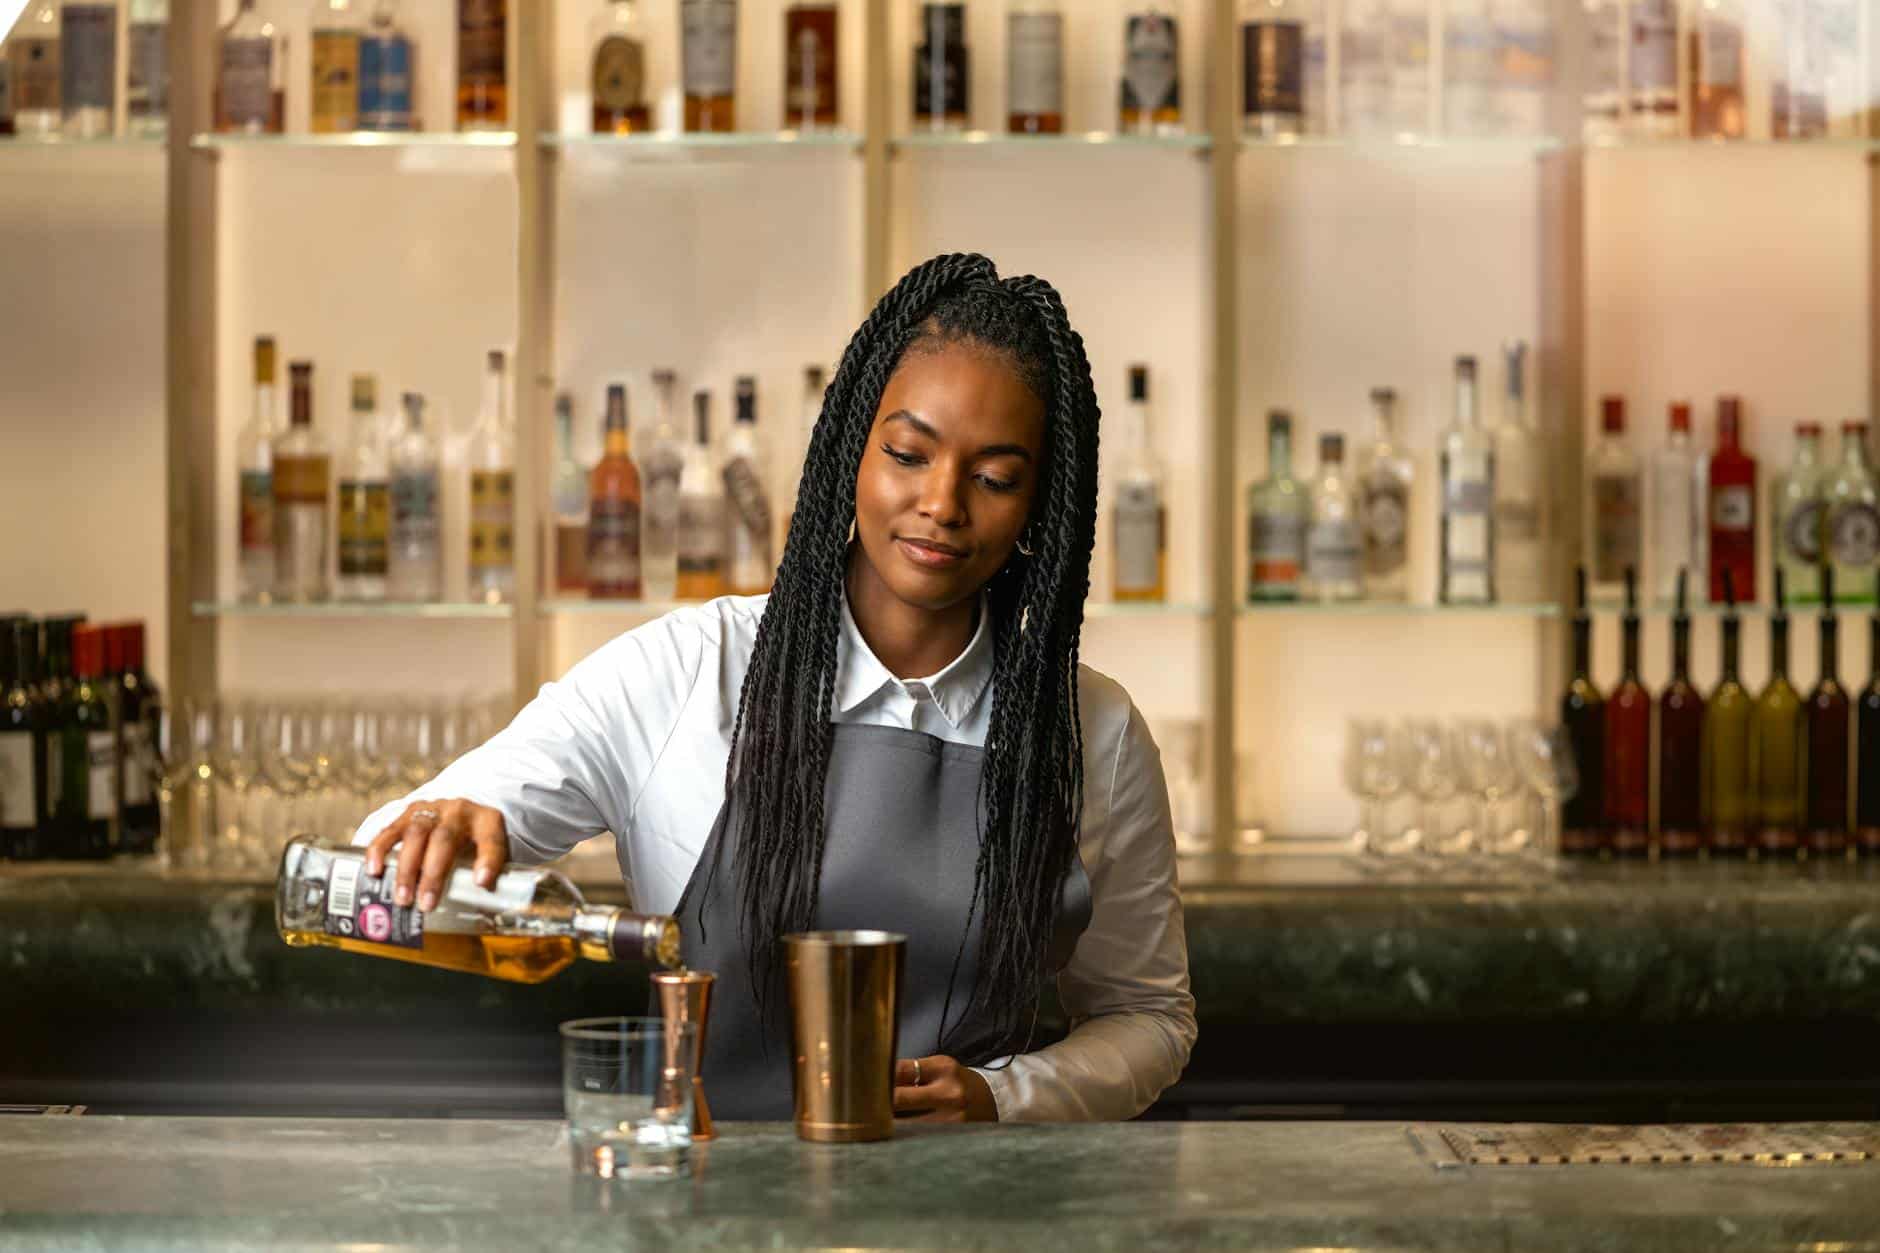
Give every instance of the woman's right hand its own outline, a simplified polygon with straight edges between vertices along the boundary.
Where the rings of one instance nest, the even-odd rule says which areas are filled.
[[[508,859],[508,839],[505,820],[500,811],[467,801],[454,799],[415,801],[366,846],[367,871],[374,876],[383,875],[387,853],[399,846],[394,893],[395,903],[407,907],[415,901],[422,912],[434,909],[452,868],[465,850],[474,849],[474,872],[477,885],[489,890]]]

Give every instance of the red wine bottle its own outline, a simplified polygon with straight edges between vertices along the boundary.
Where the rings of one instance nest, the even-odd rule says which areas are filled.
[[[1625,611],[1622,617],[1622,669],[1620,681],[1606,704],[1604,788],[1605,792],[1606,848],[1619,857],[1644,857],[1649,855],[1650,730],[1652,701],[1640,677],[1640,621],[1637,609],[1637,568],[1628,566],[1625,571]]]
[[[1694,857],[1702,848],[1702,754],[1705,702],[1689,678],[1690,624],[1687,607],[1688,570],[1679,569],[1676,586],[1676,610],[1672,622],[1672,675],[1658,702],[1657,738],[1659,765],[1658,808],[1658,847],[1664,857]]]
[[[1816,687],[1809,695],[1806,708],[1805,739],[1807,817],[1804,830],[1804,846],[1808,856],[1829,859],[1845,858],[1849,842],[1849,699],[1838,679],[1838,622],[1834,601],[1834,569],[1830,566],[1822,572],[1823,602],[1820,618],[1820,676]]]
[[[1871,673],[1869,682],[1863,690],[1858,704],[1856,750],[1856,796],[1855,851],[1863,857],[1880,857],[1880,612],[1869,616]]]
[[[1587,608],[1587,570],[1582,564],[1576,571],[1576,611],[1572,620],[1573,675],[1561,704],[1561,723],[1569,740],[1579,776],[1578,788],[1562,805],[1560,851],[1563,856],[1590,857],[1598,854],[1604,822],[1603,784],[1605,719],[1604,700],[1591,675],[1591,618]]]

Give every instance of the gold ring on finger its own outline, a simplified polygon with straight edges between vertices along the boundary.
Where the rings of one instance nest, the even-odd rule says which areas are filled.
[[[433,824],[439,821],[441,815],[437,810],[429,808],[423,808],[412,811],[411,820],[417,820],[421,819]]]

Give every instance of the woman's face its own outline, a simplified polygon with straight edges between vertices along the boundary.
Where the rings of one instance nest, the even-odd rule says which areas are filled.
[[[946,609],[976,595],[1009,558],[1029,519],[1043,458],[1044,405],[1000,354],[966,342],[934,348],[920,347],[905,355],[884,391],[859,468],[856,495],[856,535],[871,567],[901,601],[924,609]]]

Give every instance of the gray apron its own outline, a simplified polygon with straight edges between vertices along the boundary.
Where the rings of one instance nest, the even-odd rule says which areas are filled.
[[[908,937],[899,1020],[899,1055],[912,1058],[946,1052],[967,1065],[982,1065],[1025,1046],[1026,1031],[1007,1039],[984,1014],[967,1015],[979,959],[983,903],[962,951],[979,844],[977,814],[983,750],[899,728],[838,723],[834,729],[825,792],[826,836],[814,930],[892,930]],[[787,991],[772,995],[768,1024],[759,1014],[738,908],[739,856],[728,833],[731,801],[727,799],[676,908],[687,968],[716,973],[703,1072],[715,1119],[785,1121],[793,1116]],[[1050,970],[1062,970],[1091,917],[1090,885],[1080,859],[1074,857],[1062,888],[1057,923],[1050,943]],[[1036,1009],[1036,992],[1018,1017],[1029,1024]],[[947,1017],[948,1047],[941,1049],[943,1006]]]

